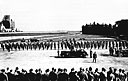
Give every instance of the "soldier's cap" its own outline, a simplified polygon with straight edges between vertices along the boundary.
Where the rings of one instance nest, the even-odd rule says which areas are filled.
[[[52,70],[54,70],[54,67],[52,67]]]
[[[35,72],[38,72],[38,69],[36,69]]]
[[[7,67],[7,70],[9,70],[9,67]]]
[[[82,70],[82,67],[80,67],[80,70]]]
[[[62,68],[58,68],[58,71],[62,70],[60,69]]]
[[[32,69],[28,70],[31,72],[34,70]]]
[[[77,71],[74,72],[77,73]]]
[[[14,71],[12,70],[11,68],[10,72]]]
[[[17,71],[18,74],[20,74],[20,71]]]
[[[60,68],[57,70],[61,72],[64,70]]]
[[[41,71],[41,68],[39,68],[39,71]]]
[[[1,69],[1,72],[5,72],[5,69]]]
[[[89,67],[89,71],[93,70],[92,69],[92,67]]]
[[[122,72],[125,72],[124,68],[123,70],[122,68]]]
[[[106,69],[104,68],[102,68],[102,71],[106,71]]]
[[[16,67],[16,71],[17,70],[20,68]]]
[[[45,72],[49,72],[49,69],[46,69]]]
[[[98,68],[96,68],[95,71],[98,71]]]
[[[64,67],[64,71],[67,71],[66,67],[65,69]]]
[[[119,72],[123,71],[121,70],[123,69],[119,69]]]
[[[112,67],[109,67],[109,70],[112,70]]]
[[[74,71],[74,68],[71,68],[71,71]]]
[[[114,72],[115,71],[118,69],[114,68]]]

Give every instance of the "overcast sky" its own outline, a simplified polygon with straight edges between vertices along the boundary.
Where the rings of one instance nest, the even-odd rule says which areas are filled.
[[[81,26],[84,24],[89,23],[93,23],[93,21],[100,23],[109,23],[114,24],[115,22],[116,21],[122,19],[128,19],[128,0],[0,0],[0,18],[2,21],[3,15],[10,15],[11,17],[15,22],[18,29],[28,31],[46,31],[65,30],[72,30],[74,31],[79,30],[77,31],[81,30]]]

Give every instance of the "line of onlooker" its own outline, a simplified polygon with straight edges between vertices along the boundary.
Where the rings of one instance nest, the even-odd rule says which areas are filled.
[[[29,71],[27,71],[24,69],[21,70],[21,72],[17,66],[13,72],[13,70],[8,68],[6,69],[1,69],[0,72],[0,81],[128,81],[128,72],[124,72],[126,71],[123,69],[116,70],[118,69],[112,67],[111,66],[107,72],[105,68],[100,69],[102,70],[100,72],[98,68],[95,68],[94,72],[92,67],[86,68],[82,68],[81,66],[79,71],[77,71],[73,68],[72,67],[70,73],[69,71],[68,73],[66,68],[62,69],[60,68],[59,67],[57,71],[55,68],[50,69],[52,70],[46,69],[44,73],[43,73],[41,69],[35,69],[35,72],[33,69],[29,69]]]

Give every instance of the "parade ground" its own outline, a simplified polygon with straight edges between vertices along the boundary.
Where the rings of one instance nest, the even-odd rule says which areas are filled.
[[[110,56],[109,53],[109,49],[92,49],[92,51],[97,53],[98,57],[97,58],[97,62],[95,63],[91,62],[94,60],[88,56],[86,57],[88,58],[56,58],[57,54],[57,50],[38,50],[40,49],[34,50],[35,49],[31,50],[29,48],[29,50],[11,51],[10,52],[6,51],[2,51],[2,49],[0,49],[0,68],[5,68],[9,67],[11,69],[15,69],[15,67],[19,67],[21,69],[23,68],[27,70],[32,68],[35,69],[41,68],[43,71],[48,68],[51,69],[52,67],[59,68],[67,68],[69,73],[70,69],[74,67],[77,70],[79,70],[80,67],[87,68],[91,66],[93,69],[94,70],[95,68],[99,68],[100,71],[102,67],[106,68],[108,70],[109,67],[113,67],[118,69],[122,68],[128,71],[128,58],[126,57],[120,57]],[[48,39],[59,40],[63,38],[67,38],[68,39],[72,36],[72,37],[81,38],[85,38],[89,40],[114,40],[113,38],[109,38],[101,36],[93,35],[80,35],[74,34],[76,35],[71,34],[71,35],[62,35],[49,37],[45,37]],[[90,52],[90,49],[85,49],[89,55]],[[45,39],[46,40],[45,38],[41,39],[40,37],[41,40]],[[61,49],[60,52],[62,51]]]

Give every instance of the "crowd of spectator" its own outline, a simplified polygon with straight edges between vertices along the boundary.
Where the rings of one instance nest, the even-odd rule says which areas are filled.
[[[80,67],[80,70],[76,71],[73,67],[68,73],[66,68],[63,69],[59,68],[56,70],[54,67],[50,69],[46,69],[43,73],[41,69],[29,69],[29,71],[28,71],[24,69],[21,70],[21,72],[17,66],[13,72],[13,70],[9,68],[3,69],[0,70],[0,81],[128,81],[128,72],[124,72],[126,71],[123,69],[117,69],[113,67],[109,67],[109,70],[104,69],[106,68],[101,68],[101,70],[100,72],[98,68],[96,68],[95,67],[94,72],[92,67],[86,68],[84,68]]]

